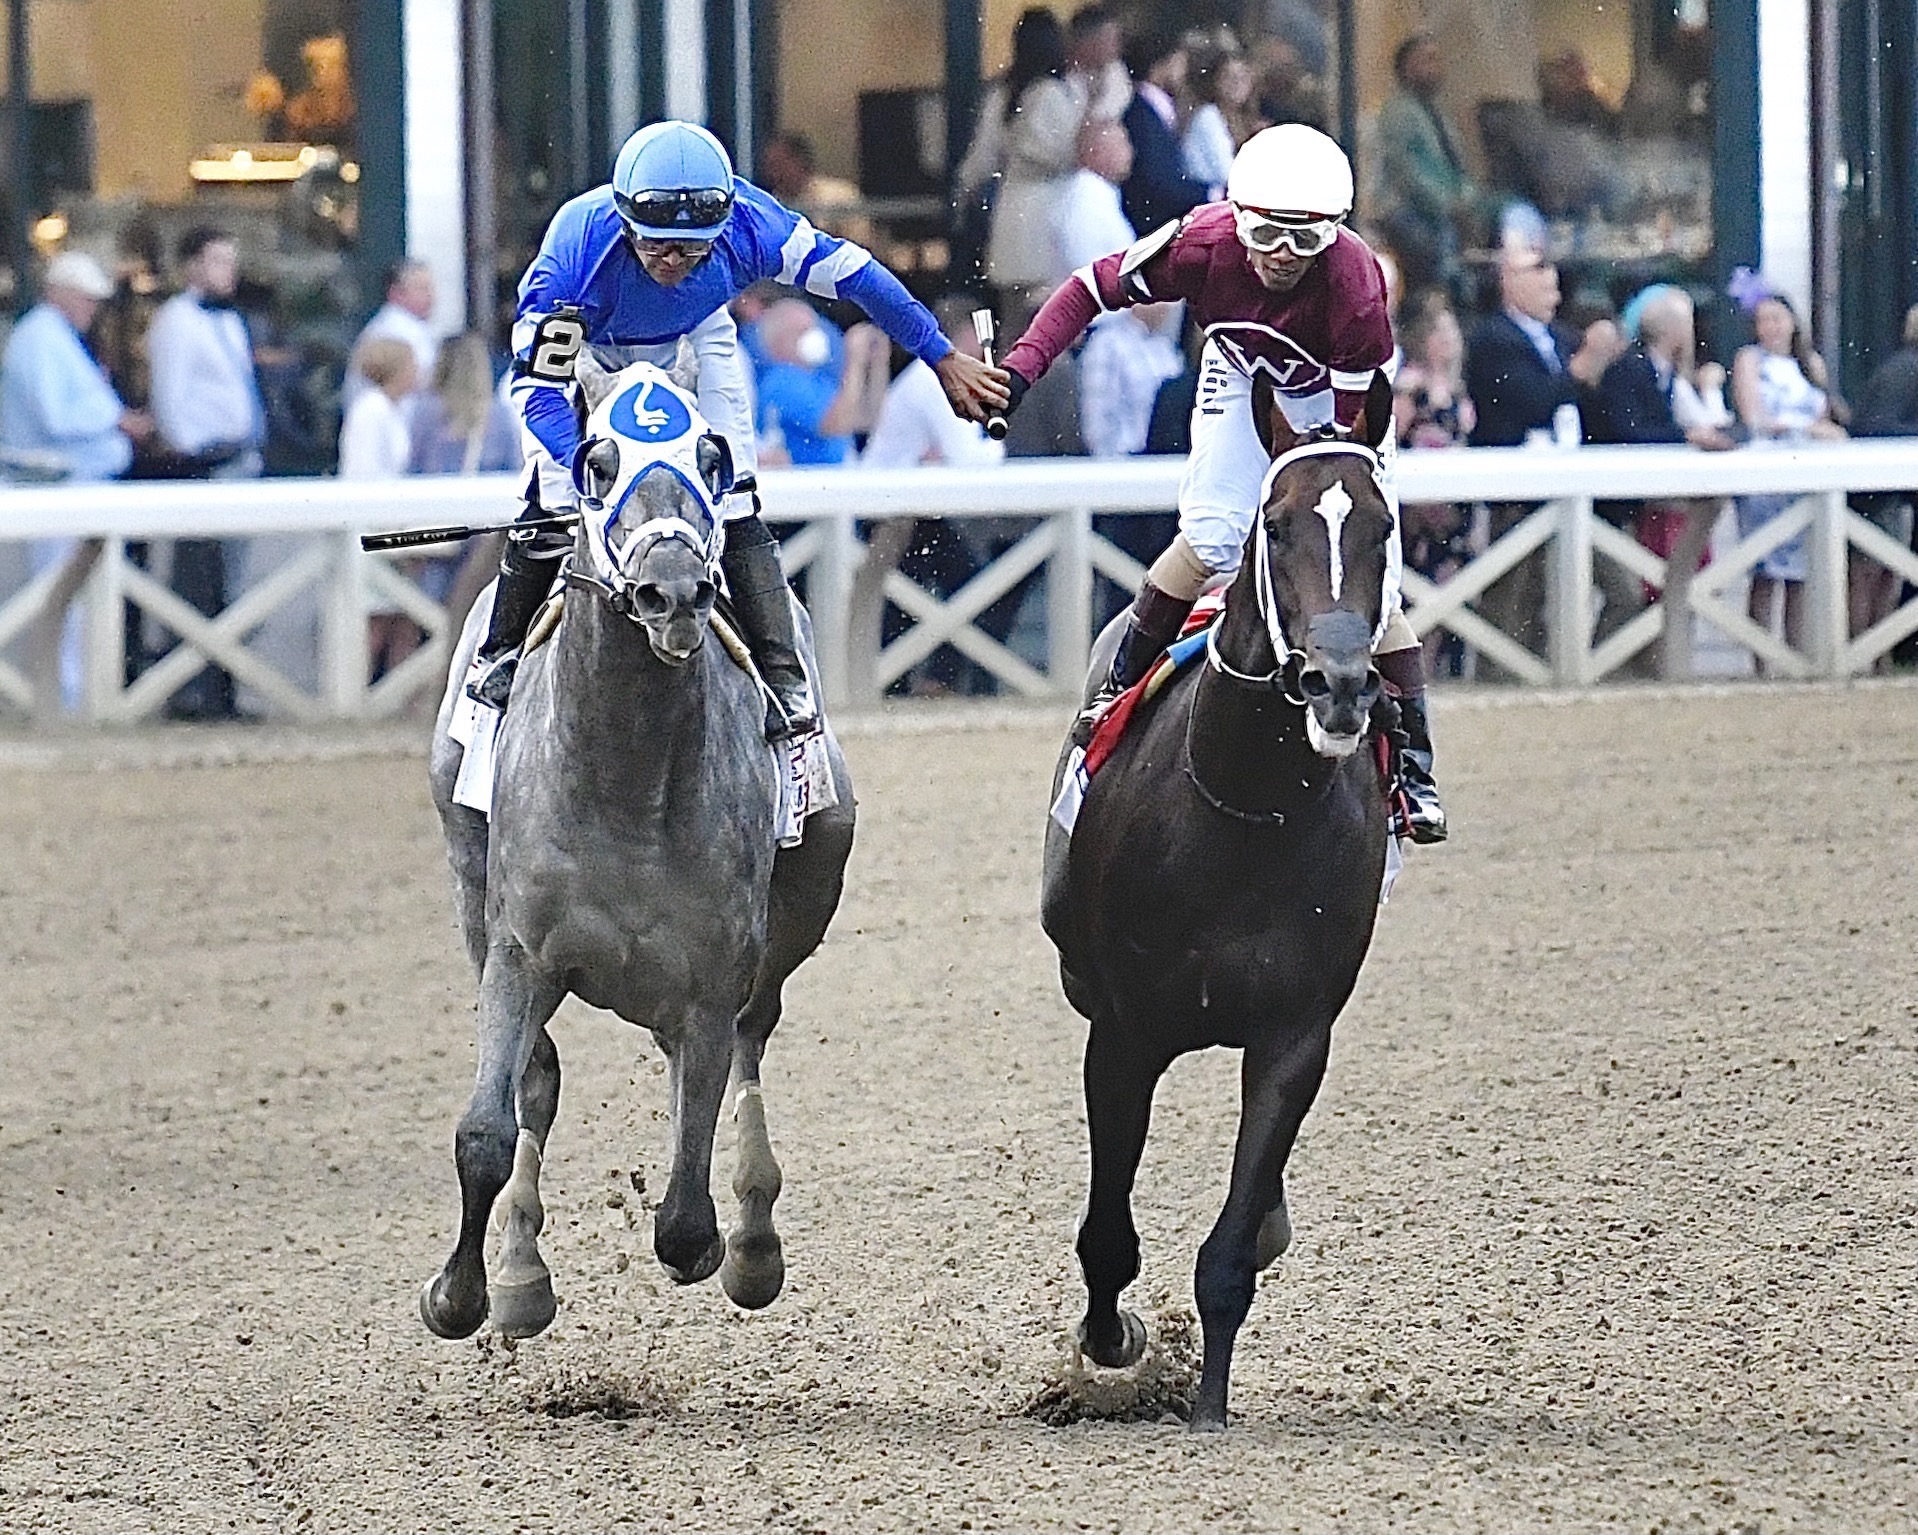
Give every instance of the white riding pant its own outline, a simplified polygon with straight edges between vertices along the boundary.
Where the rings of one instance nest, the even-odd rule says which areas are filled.
[[[1191,422],[1191,449],[1179,490],[1179,530],[1196,556],[1217,575],[1236,572],[1258,511],[1261,487],[1272,462],[1253,424],[1251,377],[1227,360],[1210,339],[1201,354],[1198,386]],[[1391,514],[1381,616],[1386,621],[1402,610],[1403,557],[1395,470],[1396,434],[1388,431],[1379,452],[1382,488]],[[1299,431],[1325,425],[1332,421],[1333,395],[1329,389],[1302,400],[1278,397],[1289,423]]]

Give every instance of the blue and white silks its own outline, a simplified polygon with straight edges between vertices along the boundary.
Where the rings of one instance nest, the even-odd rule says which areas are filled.
[[[671,367],[681,338],[691,341],[698,367],[697,396],[703,414],[730,445],[740,473],[757,469],[748,372],[727,304],[752,283],[770,279],[828,300],[848,299],[864,310],[894,341],[931,366],[952,350],[929,310],[859,245],[825,234],[754,185],[738,179],[733,214],[707,257],[677,286],[664,287],[646,274],[628,242],[607,185],[565,203],[554,217],[537,256],[522,280],[513,340],[516,364],[511,393],[540,466],[541,503],[569,505],[562,479],[550,470],[568,464],[580,434],[570,385],[538,379],[527,372],[537,324],[564,305],[579,309],[587,345],[599,366],[613,372],[640,361]]]

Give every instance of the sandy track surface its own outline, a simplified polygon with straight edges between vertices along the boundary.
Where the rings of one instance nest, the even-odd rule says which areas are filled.
[[[322,753],[65,748],[0,764],[0,956],[0,1531],[1417,1529],[1882,1530],[1918,1529],[1918,1191],[1912,1146],[1918,1115],[1918,690],[1882,688],[1622,697],[1568,707],[1442,707],[1439,722],[1457,841],[1414,860],[1384,920],[1290,1175],[1298,1243],[1263,1287],[1240,1346],[1230,1435],[1196,1439],[1169,1423],[1044,1426],[1022,1410],[1059,1373],[1081,1297],[1069,1243],[1084,1184],[1079,1041],[1034,917],[1038,835],[1057,721],[962,717],[849,741],[864,810],[849,899],[825,951],[797,977],[766,1071],[790,1286],[770,1312],[740,1315],[713,1286],[676,1290],[651,1261],[649,1203],[663,1187],[663,1068],[642,1034],[570,1003],[554,1029],[568,1073],[544,1182],[560,1317],[547,1337],[519,1348],[433,1340],[416,1320],[415,1289],[443,1258],[457,1214],[450,1136],[471,1079],[470,997],[419,759]],[[1162,1318],[1189,1306],[1191,1261],[1222,1197],[1237,1094],[1233,1057],[1186,1060],[1163,1087],[1137,1202],[1147,1264],[1133,1297]]]

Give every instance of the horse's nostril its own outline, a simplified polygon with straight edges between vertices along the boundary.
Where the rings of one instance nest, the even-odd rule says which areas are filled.
[[[632,599],[635,610],[642,616],[651,617],[663,616],[671,609],[671,600],[659,583],[643,580],[632,589]]]
[[[1300,678],[1301,689],[1309,699],[1329,699],[1332,693],[1331,683],[1323,671],[1311,670],[1303,673]]]

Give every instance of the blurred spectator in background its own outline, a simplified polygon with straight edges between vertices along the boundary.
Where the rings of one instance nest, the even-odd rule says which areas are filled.
[[[1255,82],[1253,102],[1248,110],[1256,116],[1255,128],[1294,122],[1323,129],[1329,124],[1323,79],[1306,66],[1298,50],[1286,39],[1275,34],[1258,38],[1251,48],[1249,60]]]
[[[1858,437],[1918,437],[1918,308],[1915,304],[1904,316],[1900,349],[1876,367],[1864,389],[1852,424]],[[1854,637],[1882,621],[1896,609],[1902,584],[1897,575],[1854,548],[1851,552],[1850,583],[1851,631]],[[1852,507],[1903,547],[1911,547],[1914,521],[1913,490],[1853,496]]]
[[[134,441],[152,433],[150,418],[126,408],[84,340],[102,303],[112,295],[113,283],[98,261],[82,252],[66,251],[51,259],[42,282],[43,298],[16,323],[0,356],[0,446],[26,454],[70,482],[95,482],[119,477],[131,465]]]
[[[813,145],[803,134],[787,131],[774,137],[761,148],[756,180],[782,202],[808,218],[818,228],[836,236],[870,246],[874,237],[872,222],[857,211],[862,193],[852,182],[818,173]]]
[[[1396,329],[1404,358],[1395,378],[1394,407],[1398,442],[1404,449],[1437,450],[1465,446],[1476,420],[1464,383],[1464,339],[1460,325],[1442,289],[1426,289],[1402,307]],[[1451,578],[1471,557],[1471,528],[1467,508],[1451,503],[1428,503],[1401,507],[1405,565],[1437,584]],[[1464,642],[1448,630],[1438,629],[1422,637],[1428,665],[1435,675],[1459,675],[1464,666]]]
[[[1122,58],[1123,38],[1120,23],[1108,5],[1096,1],[1073,12],[1067,31],[1068,64],[1067,78],[1083,99],[1088,120],[1098,122],[1118,121],[1132,98],[1132,79]]]
[[[1183,42],[1170,34],[1159,34],[1141,39],[1129,53],[1137,85],[1121,119],[1133,151],[1133,167],[1122,188],[1123,211],[1134,228],[1149,233],[1209,199],[1209,187],[1185,173],[1183,149],[1179,139],[1177,98],[1184,93],[1188,61]]]
[[[1133,150],[1125,129],[1117,121],[1087,122],[1078,135],[1078,167],[1066,183],[1060,199],[1050,211],[1055,247],[1055,269],[1067,276],[1104,255],[1131,245],[1137,234],[1123,211],[1121,187],[1132,168]]]
[[[1248,112],[1253,92],[1254,79],[1229,28],[1189,34],[1186,45],[1188,117],[1182,143],[1186,175],[1206,185],[1211,198],[1222,196],[1233,159],[1249,125]]]
[[[1465,375],[1476,418],[1468,437],[1472,446],[1577,445],[1583,436],[1578,400],[1581,385],[1594,386],[1611,359],[1600,335],[1583,336],[1554,323],[1561,299],[1557,269],[1535,247],[1511,246],[1502,253],[1499,274],[1500,309],[1476,326],[1468,346]],[[1526,647],[1537,651],[1543,639],[1544,562],[1536,551],[1488,589],[1479,606],[1486,617]],[[1490,536],[1494,542],[1536,510],[1533,503],[1495,503],[1490,506]]]
[[[352,353],[351,368],[367,385],[345,411],[339,445],[339,474],[341,479],[361,481],[395,479],[407,473],[413,451],[405,403],[418,387],[420,372],[416,355],[407,342],[393,335],[363,335]],[[415,651],[424,638],[420,628],[403,612],[375,594],[368,603],[368,646],[371,679],[377,680]],[[407,576],[418,576],[426,561],[417,557],[400,562]],[[317,627],[312,641],[317,646]]]
[[[1673,285],[1654,285],[1629,304],[1625,323],[1633,338],[1625,351],[1607,367],[1596,392],[1598,408],[1587,423],[1589,440],[1600,443],[1674,444],[1686,442],[1707,451],[1727,451],[1735,440],[1698,405],[1681,406],[1681,387],[1699,399],[1688,377],[1694,372],[1696,341],[1694,305],[1689,295]],[[1666,559],[1665,632],[1661,658],[1656,652],[1638,670],[1675,677],[1690,674],[1689,587],[1707,547],[1719,510],[1719,501],[1672,498],[1642,502],[1597,502],[1594,511],[1611,524],[1634,531],[1640,541]],[[1605,600],[1594,638],[1601,643],[1643,604],[1629,595],[1638,585],[1614,560],[1601,559],[1594,563],[1594,577]],[[1691,424],[1680,421],[1681,407]]]
[[[1437,103],[1445,78],[1445,59],[1435,36],[1416,32],[1400,44],[1393,58],[1398,87],[1380,111],[1377,123],[1378,186],[1373,221],[1401,263],[1403,279],[1408,290],[1436,284],[1453,287],[1459,279],[1460,228],[1477,194],[1466,171],[1456,135]]]
[[[432,269],[423,261],[408,260],[395,265],[388,273],[384,302],[363,327],[357,341],[361,343],[376,338],[394,338],[406,344],[416,360],[415,377],[419,383],[431,377],[441,340],[430,322],[437,297]],[[379,386],[359,369],[357,360],[360,354],[357,343],[346,373],[343,403],[349,409],[361,393]]]
[[[1465,350],[1462,330],[1444,291],[1427,288],[1401,309],[1397,331],[1404,358],[1395,382],[1394,407],[1400,445],[1412,448],[1445,448],[1465,445],[1476,423],[1474,408],[1465,388],[1464,369]]]
[[[511,411],[499,398],[484,337],[469,331],[450,338],[441,344],[429,386],[419,394],[410,420],[411,452],[407,471],[417,474],[469,474],[515,470],[522,462],[516,424]]]
[[[1271,36],[1282,41],[1297,55],[1304,70],[1313,75],[1323,76],[1331,65],[1330,32],[1327,0],[1265,0],[1265,31]]]
[[[1738,351],[1732,369],[1733,402],[1753,447],[1791,446],[1814,440],[1841,441],[1847,434],[1836,418],[1825,366],[1787,299],[1775,292],[1756,297],[1752,310],[1754,342]],[[1809,575],[1808,539],[1803,532],[1761,558],[1753,573],[1748,607],[1753,621],[1769,632],[1777,632],[1776,608],[1782,594],[1784,639],[1796,650],[1803,645],[1803,586]],[[1735,503],[1740,538],[1750,536],[1800,499],[1793,495],[1738,496]]]
[[[1013,61],[1005,82],[1004,154],[997,198],[993,209],[986,261],[988,275],[1004,297],[1006,332],[1018,333],[1061,276],[1057,269],[1051,214],[1077,164],[1077,133],[1085,117],[1085,98],[1065,79],[1066,54],[1063,30],[1051,12],[1035,8],[1023,13],[1015,31]]]
[[[441,345],[430,385],[415,396],[410,417],[412,448],[408,472],[415,474],[468,474],[516,471],[522,463],[517,419],[497,390],[492,361],[483,336],[470,332],[449,338]],[[447,605],[453,631],[457,633],[471,602],[498,570],[500,534],[469,541],[463,554],[426,560],[417,579],[429,596]]]
[[[1178,306],[1152,306],[1104,313],[1094,321],[1079,358],[1079,422],[1085,452],[1097,457],[1124,457],[1144,450],[1154,402],[1161,384],[1179,372],[1182,360],[1176,346]],[[1133,155],[1127,133],[1117,122],[1089,123],[1080,133],[1080,164],[1055,215],[1062,271],[1072,272],[1133,243],[1136,235],[1121,206],[1120,185],[1130,173]]]
[[[415,352],[404,340],[388,335],[363,336],[353,350],[350,367],[369,385],[345,411],[339,442],[339,477],[350,481],[394,478],[408,472],[413,444],[402,402],[418,387],[420,373]]]
[[[148,338],[152,391],[151,409],[161,438],[176,453],[200,457],[209,478],[248,479],[261,474],[265,423],[248,326],[233,302],[239,275],[238,247],[231,234],[201,225],[184,234],[177,251],[184,287],[157,311]],[[179,539],[172,545],[171,589],[200,612],[212,617],[227,605],[230,560],[237,589],[249,585],[255,561],[271,561],[297,540],[276,538],[233,542],[229,547],[214,539]],[[231,718],[236,712],[232,678],[211,665],[180,688],[167,707],[170,717],[196,719]]]
[[[974,518],[898,518],[874,523],[867,533],[867,558],[854,599],[855,623],[887,644],[905,627],[903,618],[882,618],[878,611],[885,572],[896,569],[919,586],[943,598],[959,591],[991,555]],[[934,372],[915,358],[891,381],[859,463],[864,468],[893,469],[930,465],[972,468],[992,467],[1004,461],[1004,445],[989,438],[981,425],[955,415]],[[918,694],[985,690],[985,674],[949,646],[942,646],[906,678],[907,690]],[[961,292],[948,295],[932,305],[942,331],[969,357],[983,356],[970,316],[983,305],[975,296]]]
[[[152,434],[152,422],[143,414],[127,410],[84,341],[100,306],[113,292],[113,282],[94,257],[71,250],[53,257],[42,280],[42,299],[16,323],[0,356],[0,447],[29,458],[38,472],[58,475],[67,482],[96,482],[121,476],[132,463],[134,443]],[[83,687],[83,653],[79,611],[68,610],[59,643],[59,689],[64,708],[77,708]],[[30,569],[37,576],[66,562],[79,548],[74,539],[36,539],[29,546]]]
[[[802,300],[787,298],[771,304],[760,321],[760,342],[766,359],[756,378],[761,463],[803,465],[839,464],[851,457],[853,436],[870,430],[882,404],[889,376],[890,344],[885,334],[867,322],[855,326],[845,335],[843,367],[834,370],[832,348],[818,315]]]
[[[858,462],[865,468],[900,468],[923,464],[975,467],[999,464],[1004,458],[1004,445],[989,438],[980,424],[955,415],[934,372],[920,360],[914,359],[887,385],[874,427]],[[954,293],[939,300],[932,306],[941,328],[958,350],[977,359],[983,355],[970,316],[983,305],[973,294]],[[927,525],[944,528],[950,524],[939,520]]]

